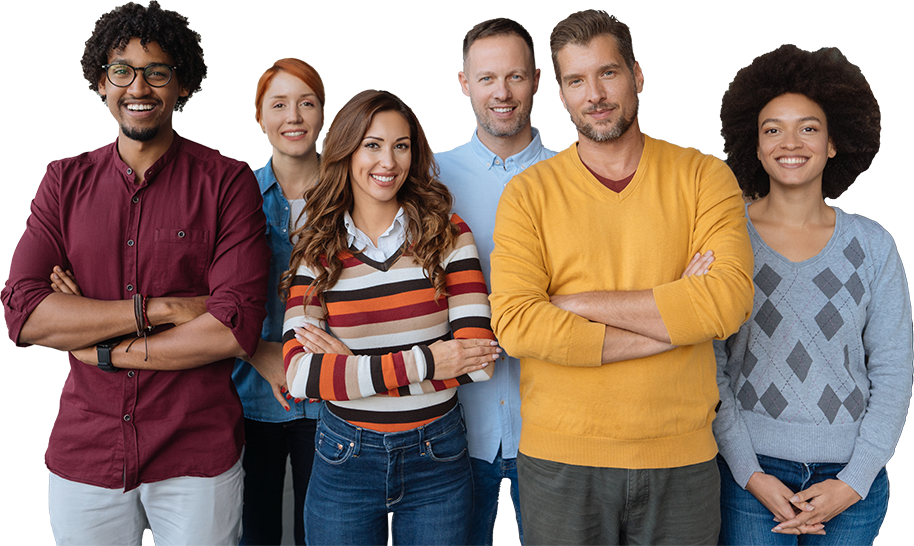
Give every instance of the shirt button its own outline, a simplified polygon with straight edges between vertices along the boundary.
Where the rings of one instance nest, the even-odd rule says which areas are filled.
[[[125,414],[123,418],[125,422],[129,422],[131,420],[131,416],[129,414]]]
[[[132,201],[134,204],[139,202],[139,198],[135,196],[132,199]]]
[[[502,399],[500,402],[501,405],[504,405],[505,403],[504,399],[503,401]]]
[[[283,233],[286,233],[287,231],[286,227],[285,229],[284,227],[282,230]]]
[[[131,247],[135,244],[133,240],[128,240],[127,245]]]
[[[184,231],[180,231],[177,233],[178,237],[182,238],[185,237],[185,233]]]
[[[126,287],[127,291],[131,291],[131,293],[134,289],[134,286],[132,284],[128,284]]]
[[[130,168],[129,167],[126,171],[127,174],[129,175],[133,174],[133,170]]]
[[[130,370],[127,375],[132,378],[133,377],[135,376],[135,372],[134,370]]]

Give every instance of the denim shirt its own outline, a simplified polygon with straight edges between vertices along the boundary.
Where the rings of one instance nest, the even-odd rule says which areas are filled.
[[[280,276],[288,269],[293,246],[290,240],[289,228],[291,215],[289,203],[283,194],[272,168],[270,160],[266,165],[254,173],[258,182],[263,198],[263,210],[266,216],[266,238],[271,251],[268,294],[266,306],[267,314],[260,337],[268,341],[281,342],[285,309],[285,302],[280,299],[277,292]],[[242,402],[245,418],[266,422],[285,422],[305,417],[316,419],[320,405],[304,400],[297,404],[290,402],[291,409],[287,412],[274,397],[271,387],[250,364],[241,359],[236,359],[232,377]]]
[[[454,210],[473,231],[484,276],[490,289],[490,255],[494,247],[493,236],[496,208],[504,187],[512,177],[539,161],[547,159],[557,154],[543,146],[538,130],[533,128],[532,141],[525,149],[503,161],[480,141],[475,130],[470,142],[447,152],[435,154],[440,170],[440,178],[454,196]],[[467,426],[469,456],[492,463],[501,447],[503,459],[514,459],[517,455],[521,426],[519,384],[520,364],[518,359],[503,353],[495,365],[493,376],[489,381],[462,385],[458,389],[458,395],[463,406]]]

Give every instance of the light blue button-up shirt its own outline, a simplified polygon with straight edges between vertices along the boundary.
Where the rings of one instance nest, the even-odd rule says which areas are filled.
[[[474,234],[483,272],[490,290],[490,255],[495,246],[492,238],[498,202],[505,186],[511,178],[537,162],[553,156],[557,153],[543,147],[538,130],[534,128],[532,141],[524,150],[504,161],[481,142],[474,129],[471,141],[450,151],[436,154],[435,158],[440,168],[440,178],[448,187],[455,199],[453,209],[470,227]],[[459,398],[463,406],[466,419],[470,456],[492,463],[501,446],[503,459],[516,459],[521,429],[519,385],[520,365],[519,360],[502,353],[502,357],[495,363],[494,376],[488,381],[458,386]]]
[[[288,269],[293,245],[290,239],[291,206],[284,195],[272,169],[271,160],[264,167],[254,172],[263,197],[263,208],[266,218],[266,238],[271,251],[268,292],[266,307],[267,315],[264,321],[261,337],[268,341],[282,342],[285,303],[279,298],[277,290],[281,274]],[[245,418],[266,422],[285,422],[304,417],[317,419],[320,403],[310,403],[307,399],[297,404],[289,402],[291,409],[287,412],[274,397],[271,387],[250,364],[240,359],[236,359],[232,377],[242,402]]]

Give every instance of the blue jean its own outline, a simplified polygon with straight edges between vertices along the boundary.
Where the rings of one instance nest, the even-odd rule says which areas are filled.
[[[523,534],[519,498],[516,459],[503,459],[501,447],[492,463],[476,458],[470,457],[473,475],[474,495],[474,509],[469,536],[467,544],[473,546],[492,546],[494,529],[501,483],[503,479],[510,479],[510,494],[513,502],[518,529],[520,543],[523,544]]]
[[[889,485],[885,467],[878,473],[866,498],[856,503],[826,523],[824,527],[826,535],[787,535],[775,533],[770,530],[776,525],[771,512],[749,492],[738,485],[723,458],[718,456],[721,479],[721,509],[722,523],[719,545],[741,544],[762,545],[859,545],[872,544],[879,531],[887,510],[889,491]],[[759,455],[758,460],[765,473],[776,477],[794,492],[806,489],[811,485],[835,478],[845,465],[840,463],[801,463]]]
[[[473,484],[464,423],[458,406],[443,416],[422,427],[403,432],[383,433],[354,426],[333,414],[328,407],[322,409],[315,439],[316,451],[305,507],[306,540],[309,545],[332,544],[369,544],[386,545],[388,537],[387,516],[391,512],[393,544],[466,544],[473,503]]]
[[[244,481],[243,533],[240,541],[241,546],[281,543],[283,534],[283,492],[285,481],[286,462],[290,457],[292,470],[294,507],[293,537],[297,545],[305,545],[303,520],[305,497],[313,463],[316,420],[305,417],[281,423],[262,422],[245,418],[245,434],[246,442],[243,460]]]

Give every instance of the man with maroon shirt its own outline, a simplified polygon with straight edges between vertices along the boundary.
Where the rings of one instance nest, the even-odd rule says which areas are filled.
[[[58,544],[139,543],[145,528],[152,528],[157,543],[237,544],[240,534],[242,473],[240,459],[243,442],[242,409],[231,380],[234,358],[255,352],[264,316],[268,260],[260,195],[254,175],[246,165],[178,136],[172,128],[172,115],[199,89],[206,72],[198,37],[182,15],[161,9],[155,0],[147,7],[130,3],[102,16],[86,46],[82,64],[91,88],[97,90],[120,126],[117,142],[79,156],[51,163],[34,199],[25,232],[15,252],[2,300],[11,339],[21,346],[36,344],[70,352],[70,370],[45,458],[50,475],[49,503],[52,526]]]

